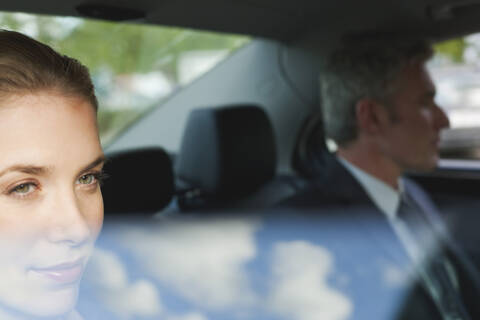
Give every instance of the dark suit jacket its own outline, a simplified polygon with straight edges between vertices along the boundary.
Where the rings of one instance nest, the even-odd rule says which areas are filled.
[[[311,187],[281,203],[279,207],[300,209],[311,214],[329,214],[333,209],[337,212],[347,212],[366,233],[375,232],[368,224],[372,217],[384,221],[384,230],[389,230],[392,242],[396,242],[394,246],[398,252],[388,252],[395,261],[395,255],[406,255],[406,252],[384,215],[376,206],[359,183],[341,163],[333,155],[326,155],[325,160],[325,168],[314,180]],[[406,190],[422,208],[427,218],[435,227],[435,231],[445,252],[455,266],[460,285],[461,297],[472,319],[480,319],[480,279],[477,271],[463,252],[448,235],[436,208],[425,192],[412,181],[405,179],[405,186]],[[424,287],[418,281],[412,287],[398,313],[397,319],[442,319],[436,306]],[[383,240],[379,240],[378,246],[380,251]],[[392,245],[387,249],[392,251]]]

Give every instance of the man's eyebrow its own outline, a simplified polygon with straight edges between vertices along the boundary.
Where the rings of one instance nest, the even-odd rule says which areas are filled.
[[[418,98],[421,103],[428,103],[433,100],[435,99],[436,95],[436,90],[427,90],[423,95]]]
[[[96,159],[81,170],[80,170],[79,174],[90,170],[100,165],[101,164],[106,162],[106,157],[102,154]]]

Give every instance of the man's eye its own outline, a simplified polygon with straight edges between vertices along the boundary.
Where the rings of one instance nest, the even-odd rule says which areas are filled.
[[[82,176],[78,179],[78,180],[80,184],[82,184],[87,185],[92,184],[96,182],[96,179],[94,175],[92,174],[87,174]]]

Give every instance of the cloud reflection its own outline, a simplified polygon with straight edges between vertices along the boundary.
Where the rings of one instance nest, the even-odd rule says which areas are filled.
[[[207,320],[209,319],[200,313],[190,313],[185,315],[179,316],[172,316],[165,319],[167,320]]]
[[[95,282],[100,292],[101,302],[123,319],[197,320],[232,319],[342,320],[352,316],[353,303],[329,284],[328,280],[335,273],[334,258],[326,248],[307,241],[283,241],[274,238],[256,237],[262,226],[259,220],[235,219],[192,222],[168,222],[153,226],[129,226],[115,232],[114,243],[121,248],[123,262],[119,260],[119,256],[105,250],[97,250],[91,262],[89,281]],[[128,274],[141,275],[147,278],[129,282]]]
[[[327,282],[330,274],[334,272],[334,260],[329,251],[319,246],[303,241],[292,241],[290,242],[280,242],[276,244],[273,251],[272,266],[272,289],[269,299],[268,304],[272,311],[289,319],[302,320],[340,320],[349,318],[353,311],[353,306],[350,300],[335,289],[331,288]]]
[[[162,312],[163,308],[155,285],[148,281],[143,279],[130,282],[128,278],[127,271],[123,263],[115,253],[103,249],[97,248],[92,256],[85,275],[85,281],[95,288],[95,293],[108,310],[118,315],[120,319],[134,319],[138,317],[149,317],[158,315]]]
[[[198,306],[215,310],[244,307],[250,305],[256,301],[256,296],[249,283],[248,275],[244,266],[256,256],[257,252],[254,235],[259,225],[256,220],[226,219],[218,220],[206,221],[202,223],[169,223],[163,227],[152,230],[138,229],[127,230],[122,237],[122,244],[131,249],[134,254],[142,261],[142,267],[159,281],[180,294],[184,298]]]

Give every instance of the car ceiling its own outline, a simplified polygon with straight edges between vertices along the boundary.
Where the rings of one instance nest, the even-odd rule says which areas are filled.
[[[132,22],[147,23],[244,34],[287,41],[300,38],[305,34],[316,32],[340,35],[387,32],[392,33],[422,36],[438,39],[448,38],[473,32],[480,30],[480,0],[453,1],[433,0],[408,0],[396,1],[374,0],[212,0],[107,0],[97,1],[71,0],[45,0],[39,1],[18,0],[2,2],[0,10],[74,16],[79,16],[77,7],[83,5],[97,5],[125,9],[134,9],[145,14],[144,18],[136,19]],[[117,17],[107,17],[114,11],[100,9],[92,12],[94,16],[113,19]]]

